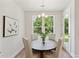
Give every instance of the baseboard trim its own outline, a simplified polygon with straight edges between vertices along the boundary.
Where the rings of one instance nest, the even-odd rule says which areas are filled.
[[[15,58],[17,54],[18,55],[23,49],[22,47],[21,49],[19,49],[16,53],[11,56],[11,58]]]
[[[16,55],[14,58],[16,58],[24,49],[23,47]]]

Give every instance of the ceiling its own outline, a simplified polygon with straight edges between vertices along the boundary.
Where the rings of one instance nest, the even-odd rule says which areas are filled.
[[[45,5],[44,9],[40,6],[43,4],[43,0],[15,0],[17,4],[21,6],[25,11],[58,11],[62,10],[69,4],[70,0],[44,0],[44,5]]]

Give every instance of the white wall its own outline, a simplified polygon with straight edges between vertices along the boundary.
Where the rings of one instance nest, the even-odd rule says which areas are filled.
[[[75,53],[76,55],[74,56],[79,57],[79,0],[75,0],[74,4],[75,2]]]
[[[55,19],[54,20],[55,23],[54,28],[55,26],[54,31],[56,35],[56,39],[57,39],[61,36],[62,36],[63,31],[61,30],[63,30],[62,27],[62,11],[58,11],[60,12],[43,12],[47,15],[53,15]],[[26,30],[25,28],[26,32],[26,36],[29,37],[29,40],[32,33],[32,16],[37,15],[41,15],[41,12],[28,11],[25,11],[25,21],[26,27],[25,25]]]
[[[23,48],[22,39],[23,35],[24,37],[24,13],[22,9],[16,5],[14,1],[12,0],[0,0],[0,50],[1,54],[0,52],[0,57],[7,57],[5,58],[9,57],[13,57]],[[10,17],[18,20],[19,28],[19,34],[14,36],[7,37],[3,38],[2,34],[3,36],[3,17],[2,19],[3,15],[8,16]]]

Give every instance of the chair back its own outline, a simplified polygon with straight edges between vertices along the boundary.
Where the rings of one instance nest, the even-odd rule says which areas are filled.
[[[37,40],[38,39],[38,35],[35,33],[31,35],[31,39],[33,40]]]
[[[63,44],[63,41],[60,39],[59,39],[57,44],[56,53],[56,57],[59,57],[61,53]]]
[[[29,39],[23,38],[23,42],[25,51],[25,57],[28,58],[32,58],[33,55],[32,50],[31,41]]]

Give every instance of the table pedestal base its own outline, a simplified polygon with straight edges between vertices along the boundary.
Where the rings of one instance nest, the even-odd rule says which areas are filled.
[[[42,50],[40,53],[40,58],[43,58],[44,57],[43,52]]]

